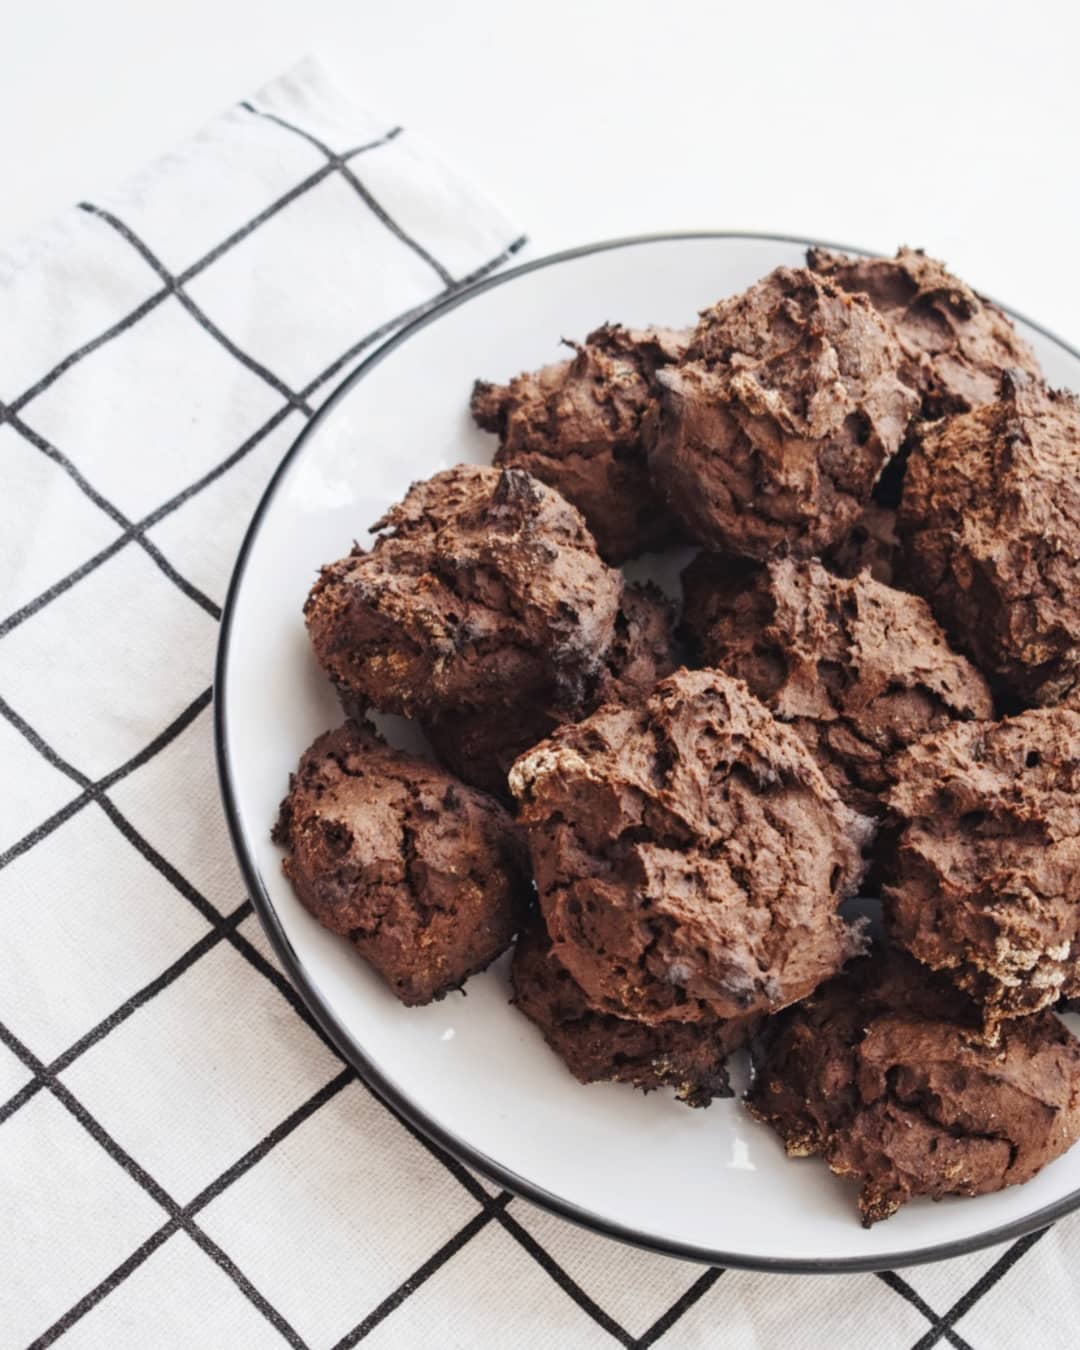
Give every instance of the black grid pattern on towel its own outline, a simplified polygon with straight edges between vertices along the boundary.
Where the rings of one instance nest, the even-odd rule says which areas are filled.
[[[98,509],[122,528],[120,536],[28,603],[0,620],[0,640],[131,544],[143,550],[182,593],[217,619],[219,606],[175,569],[147,537],[147,531],[244,459],[294,409],[310,418],[316,397],[355,359],[389,333],[500,265],[526,241],[519,239],[472,274],[456,278],[389,215],[358,176],[353,162],[401,135],[400,127],[365,145],[338,153],[305,129],[273,113],[242,104],[249,113],[277,123],[284,135],[303,137],[327,157],[325,163],[184,270],[174,275],[124,222],[103,208],[85,203],[82,209],[106,221],[157,272],[162,287],[118,322],[66,356],[9,404],[0,404],[0,420],[55,462]],[[75,364],[133,326],[169,297],[175,297],[195,322],[281,397],[281,407],[252,435],[198,480],[134,521],[94,488],[67,456],[24,422],[20,413]],[[341,176],[382,224],[429,265],[444,287],[437,296],[362,336],[307,384],[296,390],[228,338],[187,293],[184,286],[272,217],[335,172]],[[326,1044],[293,987],[238,930],[252,911],[250,900],[224,914],[153,847],[110,799],[109,790],[168,746],[212,701],[208,688],[134,757],[96,781],[63,758],[0,696],[0,714],[41,756],[78,786],[80,794],[0,854],[0,869],[39,844],[68,819],[82,810],[101,810],[116,829],[211,925],[210,930],[156,977],[47,1063],[0,1022],[0,1040],[33,1075],[0,1109],[1,1124],[42,1091],[49,1093],[161,1208],[161,1225],[114,1269],[33,1340],[34,1348],[51,1345],[146,1261],[173,1234],[183,1229],[291,1347],[308,1344],[272,1303],[271,1292],[258,1288],[197,1222],[200,1212],[357,1077],[346,1063],[335,1076],[183,1206],[125,1150],[58,1076],[74,1062],[224,941],[267,980]],[[464,1167],[402,1120],[403,1127],[440,1163],[476,1204],[472,1217],[377,1306],[359,1310],[354,1328],[337,1342],[336,1350],[358,1345],[491,1222],[500,1226],[615,1344],[643,1350],[666,1339],[687,1311],[709,1292],[725,1272],[706,1269],[643,1334],[632,1335],[607,1313],[515,1217],[510,1193],[489,1194]],[[916,1350],[926,1350],[944,1340],[959,1350],[969,1347],[954,1327],[1044,1234],[1045,1230],[1017,1241],[943,1314],[936,1311],[896,1272],[859,1278],[879,1279],[927,1320]]]

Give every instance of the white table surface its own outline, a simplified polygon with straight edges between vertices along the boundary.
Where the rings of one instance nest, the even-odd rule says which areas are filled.
[[[889,250],[901,242],[924,246],[976,285],[1080,345],[1080,271],[1076,259],[1080,207],[1075,85],[1080,9],[1065,0],[1033,0],[1021,7],[998,0],[913,0],[902,7],[854,1],[548,0],[534,6],[496,0],[185,0],[184,5],[123,0],[3,0],[5,69],[0,81],[0,247],[68,203],[116,181],[310,50],[330,62],[371,106],[429,136],[498,195],[530,232],[536,252],[607,236],[668,229],[739,228],[809,235]]]

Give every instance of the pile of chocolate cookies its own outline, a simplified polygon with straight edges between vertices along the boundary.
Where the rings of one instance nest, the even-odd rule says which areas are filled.
[[[811,249],[804,268],[784,268],[703,312],[693,330],[598,328],[560,364],[472,391],[475,421],[499,437],[493,466],[458,466],[417,485],[375,525],[375,543],[323,568],[304,609],[314,653],[339,693],[348,719],[305,752],[274,830],[299,899],[321,922],[350,939],[406,1004],[442,997],[513,942],[514,1001],[579,1080],[670,1087],[691,1106],[729,1093],[727,1057],[749,1045],[755,1069],[746,1107],[778,1132],[791,1155],[821,1154],[835,1172],[858,1179],[864,1222],[885,1218],[910,1196],[974,1195],[1026,1180],[1080,1137],[1080,1046],[1052,1010],[1080,993],[1080,402],[1046,387],[1034,356],[1004,314],[919,251],[901,250],[895,259],[846,257]],[[684,573],[681,614],[654,586],[630,584],[618,564],[687,542],[702,548]],[[428,736],[433,761],[393,750],[365,719],[371,710],[413,718]],[[845,917],[845,900],[880,893],[889,943],[871,951],[861,921]]]

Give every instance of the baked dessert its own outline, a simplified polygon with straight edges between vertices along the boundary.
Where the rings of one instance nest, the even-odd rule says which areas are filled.
[[[926,426],[910,456],[898,519],[908,583],[926,597],[956,645],[969,654],[989,678],[1023,705],[1057,703],[1077,684],[1080,657],[1080,404],[1071,394],[1055,393],[1018,375],[1005,377],[999,400]]]
[[[716,671],[679,671],[659,683],[646,701],[630,706],[608,704],[578,724],[564,726],[517,761],[509,775],[553,952],[597,1010],[650,1023],[715,1020],[777,1009],[809,993],[859,948],[861,939],[837,914],[838,904],[855,890],[864,869],[861,852],[871,825],[840,801],[797,736],[779,723],[740,683]]]
[[[486,967],[508,946],[528,910],[530,887],[525,850],[506,811],[490,797],[458,782],[439,767],[389,747],[370,726],[351,721],[319,737],[303,755],[280,810],[272,838],[287,850],[282,866],[303,906],[325,927],[348,938],[404,1004],[425,1004],[462,985],[469,975]]]
[[[601,560],[579,512],[558,493],[519,470],[463,464],[419,483],[373,527],[383,532],[369,551],[357,547],[345,558],[324,568],[304,607],[309,634],[319,661],[350,705],[434,721],[444,714],[477,709],[505,709],[540,704],[573,715],[601,674],[604,656],[615,640],[624,580]]]
[[[849,580],[828,572],[819,561],[777,560],[751,574],[704,553],[684,572],[684,623],[703,662],[738,678],[805,742],[835,791],[853,808],[866,815],[881,814],[879,796],[891,782],[890,761],[905,746],[958,720],[987,719],[994,708],[986,681],[966,658],[951,651],[925,600],[876,582],[866,571]]]
[[[653,584],[627,585],[615,619],[614,638],[580,700],[580,710],[568,712],[540,703],[456,712],[424,723],[425,732],[440,761],[464,781],[501,797],[509,798],[507,776],[514,760],[565,722],[610,701],[630,702],[645,696],[659,679],[675,670],[672,606]]]
[[[896,782],[886,797],[895,839],[886,861],[885,912],[891,940],[950,978],[980,1005],[986,1033],[992,1039],[1002,1019],[1032,1013],[1080,992],[1080,714],[1067,708],[1033,710],[998,723],[958,723],[905,751],[894,764]]]
[[[690,1106],[707,1106],[713,1098],[732,1096],[726,1065],[729,1055],[746,1044],[760,1019],[752,1017],[690,1023],[669,1021],[655,1026],[592,1010],[581,989],[551,951],[550,941],[542,923],[537,918],[517,940],[512,967],[515,1006],[539,1028],[548,1044],[580,1082],[619,1081],[647,1091],[663,1087],[673,1087],[676,1096]]]
[[[878,953],[858,961],[803,1002],[770,1020],[755,1051],[755,1076],[746,1104],[753,1115],[776,1129],[791,1157],[822,1156],[833,1172],[859,1182],[858,1207],[866,1227],[889,1216],[915,1196],[978,1195],[1027,1181],[1080,1137],[1080,1042],[1048,1011],[1004,1025],[998,1046],[991,1048],[977,1041],[978,1021],[965,997],[902,953]]]
[[[713,551],[762,560],[782,549],[799,556],[812,556],[842,540],[858,519],[884,466],[900,447],[920,399],[901,377],[904,354],[892,329],[863,296],[850,294],[807,269],[779,268],[746,291],[703,312],[684,362],[657,372],[661,394],[659,431],[649,449],[651,471],[690,537]]]
[[[849,292],[864,294],[894,329],[905,352],[904,379],[922,394],[922,415],[935,418],[950,412],[965,411],[997,399],[1002,373],[1016,367],[1041,380],[1041,371],[1032,349],[1020,338],[1008,316],[920,250],[901,248],[895,258],[849,256],[812,247],[807,254],[808,267]]]
[[[517,376],[504,386],[478,381],[472,392],[471,409],[477,424],[500,437],[494,463],[524,470],[558,490],[582,512],[603,557],[613,564],[672,542],[675,526],[649,476],[643,439],[657,395],[655,371],[682,358],[690,333],[658,328],[635,330],[606,324],[575,345],[572,359]]]

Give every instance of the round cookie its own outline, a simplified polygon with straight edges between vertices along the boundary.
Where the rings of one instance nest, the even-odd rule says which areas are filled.
[[[849,580],[831,574],[817,561],[776,560],[751,576],[717,558],[702,553],[684,573],[685,623],[704,662],[738,678],[802,739],[839,795],[853,808],[865,814],[881,814],[879,796],[891,782],[890,761],[904,747],[958,719],[987,719],[994,713],[987,683],[968,660],[952,651],[924,600],[877,582],[866,571]]]
[[[351,722],[319,737],[301,758],[272,835],[287,851],[282,866],[303,906],[329,930],[347,936],[403,1003],[416,1006],[439,998],[493,961],[509,944],[528,910],[530,887],[525,850],[506,811],[488,796],[457,782],[441,768],[389,747],[369,726]]]
[[[548,1044],[581,1083],[615,1081],[628,1083],[645,1091],[671,1086],[679,1099],[691,1106],[707,1106],[713,1098],[732,1096],[727,1073],[727,1057],[745,1044],[760,1019],[748,1018],[711,1022],[646,1024],[591,1010],[582,990],[553,954],[542,922],[536,921],[517,940],[512,967],[515,1006],[541,1030]]]
[[[462,780],[501,797],[509,797],[507,777],[514,760],[573,716],[539,703],[455,713],[424,724],[424,730],[439,760]],[[614,638],[582,701],[581,716],[608,701],[631,701],[644,697],[660,679],[675,669],[672,607],[655,586],[648,584],[627,586],[616,618]]]
[[[1020,338],[1009,318],[997,307],[947,271],[941,263],[916,250],[901,248],[894,259],[879,257],[853,257],[811,247],[807,254],[808,267],[848,291],[863,294],[894,328],[905,353],[904,379],[922,394],[924,416],[937,417],[996,400],[1003,372],[1016,367],[1041,380],[1041,371],[1032,349]]]
[[[820,1154],[834,1172],[859,1182],[858,1206],[865,1226],[889,1217],[904,1203],[916,1196],[979,1195],[1027,1181],[1080,1137],[1080,1044],[1049,1011],[1007,1025],[996,1048],[977,1043],[977,1021],[966,998],[901,953],[878,953],[857,962],[802,1003],[770,1020],[755,1051],[755,1077],[746,1104],[753,1115],[776,1129],[792,1157]]]
[[[968,653],[988,677],[1023,704],[1053,704],[1065,698],[1080,679],[1080,402],[1070,394],[1057,393],[1019,377],[1006,377],[1000,400],[922,428],[909,460],[897,525],[904,548],[906,582],[926,597],[956,645]]]
[[[896,782],[886,797],[894,841],[886,862],[885,917],[892,939],[928,965],[943,972],[981,1005],[986,1033],[992,1038],[1001,1020],[1052,1006],[1059,998],[1080,995],[1080,712],[1056,708],[1033,710],[998,723],[958,723],[905,751],[892,765]]]
[[[344,559],[323,568],[304,608],[308,629],[318,659],[351,706],[432,720],[451,712],[544,703],[569,713],[581,707],[613,641],[623,586],[621,574],[602,563],[579,512],[558,493],[518,470],[463,464],[418,484],[373,527],[384,531],[368,552],[358,547]]]
[[[854,296],[805,269],[779,268],[746,291],[703,312],[684,364],[660,370],[660,428],[649,451],[651,472],[689,536],[713,551],[760,560],[782,550],[801,556],[815,555],[844,538],[859,517],[884,466],[900,447],[919,400],[900,375],[904,356],[894,333],[863,296]]]
[[[800,740],[737,682],[716,671],[680,671],[659,683],[646,701],[632,706],[606,705],[578,724],[564,726],[516,762],[509,778],[531,854],[539,897],[555,956],[582,988],[592,1008],[650,1023],[711,1020],[773,1010],[806,995],[853,954],[861,941],[836,912],[841,901],[855,890],[864,870],[860,851],[872,828],[838,799]]]
[[[495,464],[522,469],[558,490],[581,511],[603,557],[613,564],[671,543],[675,527],[648,475],[643,435],[657,398],[656,370],[681,359],[690,334],[664,329],[633,330],[606,324],[577,345],[572,359],[517,376],[504,386],[477,381],[472,393],[471,410],[479,426],[500,436]]]

